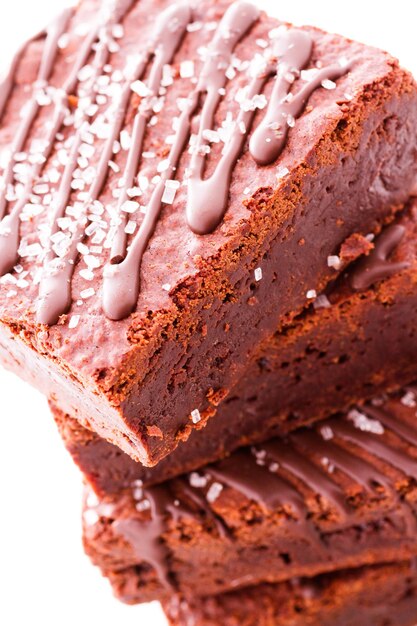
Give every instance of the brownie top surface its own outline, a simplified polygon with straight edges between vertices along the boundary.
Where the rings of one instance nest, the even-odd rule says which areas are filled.
[[[312,38],[312,52],[304,66],[306,73],[288,78],[290,88],[295,95],[319,68],[349,63],[349,71],[333,81],[328,79],[314,91],[294,123],[290,116],[288,135],[277,158],[269,165],[258,165],[250,152],[246,138],[232,171],[225,212],[212,232],[197,235],[187,222],[187,187],[184,183],[191,157],[187,142],[171,179],[181,182],[165,186],[166,198],[139,265],[140,285],[136,313],[116,322],[103,313],[103,271],[111,256],[109,232],[119,227],[117,211],[136,109],[147,96],[155,56],[151,56],[142,75],[134,84],[125,117],[114,146],[102,189],[93,203],[88,195],[99,173],[99,162],[114,122],[115,105],[126,80],[126,67],[132,68],[150,44],[162,11],[182,6],[164,1],[117,2],[108,15],[97,17],[97,2],[85,0],[73,14],[61,15],[45,36],[30,42],[20,56],[12,74],[15,83],[5,104],[0,131],[4,183],[10,156],[14,162],[9,183],[1,192],[6,217],[15,214],[23,197],[25,201],[18,222],[19,257],[0,281],[0,318],[11,326],[38,333],[35,341],[86,371],[117,364],[129,348],[129,329],[143,327],[150,312],[171,310],[176,292],[191,285],[198,274],[206,273],[240,245],[243,234],[252,231],[263,210],[253,212],[246,201],[260,189],[280,189],[295,167],[304,161],[324,131],[334,127],[342,115],[341,106],[350,106],[363,88],[389,74],[397,63],[386,53],[310,27],[301,30]],[[146,124],[139,172],[125,206],[127,245],[132,245],[144,220],[143,207],[149,206],[157,175],[163,178],[184,101],[197,86],[209,45],[230,2],[197,1],[185,23],[184,34],[168,59]],[[255,64],[268,54],[281,23],[260,13],[230,54],[226,83],[214,115],[214,133],[206,135],[200,152],[207,153],[203,177],[210,178],[220,158],[225,139],[232,130],[232,122],[242,110],[253,108],[255,129],[264,117],[273,85],[273,73],[259,96],[248,101],[246,89]],[[36,323],[40,289],[51,287],[51,272],[42,274],[42,264],[51,257],[58,267],[69,238],[76,252],[70,273],[59,278],[60,294],[69,283],[69,314],[60,316],[57,324],[47,328]],[[70,184],[72,190],[56,230],[51,237],[51,215],[60,199],[59,189],[77,137],[81,142]],[[75,64],[84,45],[93,50],[70,85]],[[46,140],[62,105],[66,111],[52,143]],[[19,147],[19,132],[35,110],[26,141]],[[198,132],[197,119],[191,121],[192,142]],[[12,219],[1,224],[7,239]],[[88,86],[96,67],[98,74],[91,91]],[[33,169],[42,162],[39,174],[32,181]],[[80,218],[84,215],[88,215],[80,236]],[[125,278],[130,285],[134,279],[129,271]],[[1,86],[0,103],[7,87]],[[48,76],[48,63],[52,63],[50,80]]]

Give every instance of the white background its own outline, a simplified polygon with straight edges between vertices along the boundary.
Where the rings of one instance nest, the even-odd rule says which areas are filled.
[[[9,374],[0,370],[0,408],[0,623],[5,626],[48,625],[67,626],[94,624],[98,626],[166,626],[160,607],[155,604],[138,607],[126,607],[113,599],[108,585],[83,554],[80,541],[81,480],[79,474],[64,450],[48,412],[45,399]],[[379,1],[351,0],[347,3],[321,0],[294,0],[285,2],[259,0],[259,4],[281,18],[299,24],[313,24],[387,49],[399,58],[404,65],[417,73],[416,40],[416,22],[411,0]],[[7,51],[14,48],[24,36],[35,32],[47,22],[51,14],[67,3],[62,0],[0,0],[0,65],[7,59]]]

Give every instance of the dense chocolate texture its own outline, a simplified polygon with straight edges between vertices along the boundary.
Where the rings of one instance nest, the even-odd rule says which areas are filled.
[[[139,479],[146,484],[157,483],[223,457],[238,447],[264,439],[280,432],[286,432],[369,398],[381,391],[408,383],[416,377],[417,332],[414,320],[417,307],[417,202],[411,201],[406,211],[373,242],[374,247],[364,261],[360,261],[345,273],[327,293],[328,300],[318,299],[316,306],[295,319],[285,332],[277,333],[255,356],[241,380],[222,404],[203,432],[195,432],[170,455],[153,468],[146,468],[134,461],[119,449],[83,427],[79,423],[52,404],[51,408],[67,448],[96,492],[102,494],[117,493]],[[373,283],[356,291],[350,286],[360,280]]]
[[[48,28],[46,44],[41,37],[28,45],[0,91],[5,104],[0,131],[0,143],[14,154],[6,153],[0,207],[7,214],[1,224],[2,271],[15,267],[0,280],[0,359],[51,397],[64,410],[147,466],[155,464],[215,413],[218,404],[240,378],[249,356],[281,327],[307,306],[312,289],[320,293],[337,272],[326,264],[351,234],[375,232],[408,197],[417,169],[417,91],[412,77],[384,52],[312,28],[276,30],[280,23],[244,4],[238,4],[224,17],[229,1],[201,0],[191,7],[162,0],[116,1],[109,13],[97,12],[97,2],[84,0],[73,14],[65,13]],[[203,128],[192,155],[185,148],[175,170],[169,152],[183,134],[184,109],[193,117],[192,105],[202,88],[196,77],[206,78],[210,101],[216,109],[213,128],[233,135],[225,150],[229,160],[217,179],[211,177],[221,158],[222,142]],[[120,222],[119,199],[123,198],[129,138],[134,119],[147,130],[136,134],[140,176],[133,189],[147,217],[138,210]],[[122,88],[128,112],[118,128],[115,113],[122,69],[143,44],[147,70],[131,70],[144,80],[135,84],[133,98]],[[192,170],[188,185],[178,187],[174,200],[161,202],[153,195],[161,190],[160,181],[144,187],[156,174],[183,182],[186,168]],[[292,89],[294,100],[280,100],[276,110],[290,128],[269,124],[267,101],[277,104],[273,78],[277,72],[283,95]],[[146,86],[157,84],[162,59],[169,65],[172,53],[172,70],[164,77],[163,100],[148,100]],[[220,225],[210,234],[194,234],[216,226],[195,223],[195,208],[198,222],[206,209],[226,212]],[[293,36],[297,41],[292,65],[325,72],[301,74],[272,57],[286,59]],[[139,288],[136,311],[123,320],[111,321],[108,317],[120,317]],[[266,70],[249,69],[244,62],[266,54]],[[252,80],[254,70],[261,92],[251,99],[243,90]],[[165,38],[159,32],[168,6],[174,13]],[[273,165],[257,165],[271,158],[258,152],[271,139]],[[224,206],[218,197],[230,170],[231,179]],[[120,135],[121,150],[108,139],[124,126],[129,135]],[[242,34],[233,51],[233,68],[227,69],[232,39]],[[39,322],[51,321],[51,300],[59,323],[48,327]],[[132,235],[120,231],[120,223],[138,231]],[[304,88],[313,92],[300,103],[298,96]],[[221,64],[216,66],[211,56],[220,49]],[[231,118],[249,121],[232,129]],[[198,179],[198,168],[206,169],[204,182]],[[200,119],[211,118],[206,103]],[[110,221],[118,235],[111,242]],[[209,45],[208,65],[201,59]],[[323,87],[313,81],[326,76]],[[28,103],[22,122],[19,112]],[[192,131],[199,133],[195,118]],[[257,428],[262,415],[253,420]]]
[[[174,598],[164,606],[171,626],[394,626],[414,626],[417,620],[417,575],[414,561],[408,563],[390,564],[337,573],[310,579],[297,580],[276,585],[264,585],[209,598],[186,601]],[[126,594],[134,593],[135,573],[131,571],[122,576],[115,575],[114,584],[123,589]]]
[[[141,601],[165,598],[176,591],[186,595],[206,596],[261,582],[278,582],[301,576],[312,576],[339,569],[411,558],[417,551],[417,453],[416,394],[411,388],[391,397],[374,399],[370,404],[295,432],[284,439],[275,438],[255,447],[239,450],[227,459],[171,481],[143,490],[139,483],[121,495],[98,498],[91,490],[86,499],[84,518],[84,538],[86,551],[105,574],[130,567],[135,569],[139,581],[137,598]]]

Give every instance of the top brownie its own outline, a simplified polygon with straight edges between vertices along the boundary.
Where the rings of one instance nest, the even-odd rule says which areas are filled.
[[[310,27],[298,29],[272,19],[247,2],[201,0],[192,4],[153,0],[102,2],[84,0],[76,10],[66,10],[39,36],[18,50],[0,87],[1,142],[0,235],[0,354],[21,375],[32,381],[63,409],[146,465],[154,465],[209,419],[240,375],[257,346],[298,314],[338,273],[327,261],[351,234],[378,232],[408,197],[416,175],[417,93],[414,81],[389,54]]]

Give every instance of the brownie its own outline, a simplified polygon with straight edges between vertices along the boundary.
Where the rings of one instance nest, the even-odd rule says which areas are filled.
[[[285,583],[260,586],[203,599],[193,598],[189,602],[174,597],[164,606],[170,626],[260,626],[414,626],[417,620],[417,577],[414,559],[410,562],[374,566],[306,579],[298,579]],[[127,571],[125,575],[115,575],[114,584],[122,585],[128,595],[132,586],[134,595],[135,573]]]
[[[411,387],[397,395],[376,398],[369,404],[296,431],[285,438],[275,438],[261,444],[239,450],[228,458],[162,484],[143,489],[139,482],[120,494],[98,498],[92,490],[87,491],[84,514],[84,544],[87,553],[106,576],[111,572],[134,568],[138,580],[137,601],[166,600],[174,591],[186,596],[207,596],[262,582],[278,582],[301,576],[312,577],[329,571],[411,558],[417,552],[417,435],[416,418],[417,396]]]
[[[328,266],[328,257],[339,255],[354,237],[377,232],[404,204],[414,183],[417,166],[417,89],[412,77],[384,52],[311,27],[296,29],[267,16],[248,3],[223,0],[201,0],[192,4],[157,0],[119,0],[111,4],[85,0],[73,11],[63,13],[46,28],[45,35],[28,44],[0,87],[3,103],[0,133],[2,174],[0,196],[0,359],[55,400],[60,408],[147,466],[153,466],[208,421],[241,377],[251,355],[279,329],[285,328],[341,270]],[[263,415],[253,418],[256,430]]]
[[[139,479],[146,485],[157,483],[223,457],[238,447],[293,430],[301,424],[317,420],[388,389],[408,383],[416,378],[417,331],[414,321],[417,307],[417,201],[411,201],[405,212],[374,241],[360,243],[372,247],[367,256],[349,269],[303,314],[295,319],[285,332],[276,333],[253,358],[241,380],[221,405],[202,433],[195,432],[170,455],[153,468],[146,468],[134,461],[118,448],[81,426],[79,422],[51,403],[51,408],[67,448],[96,492],[100,494],[117,493]]]

